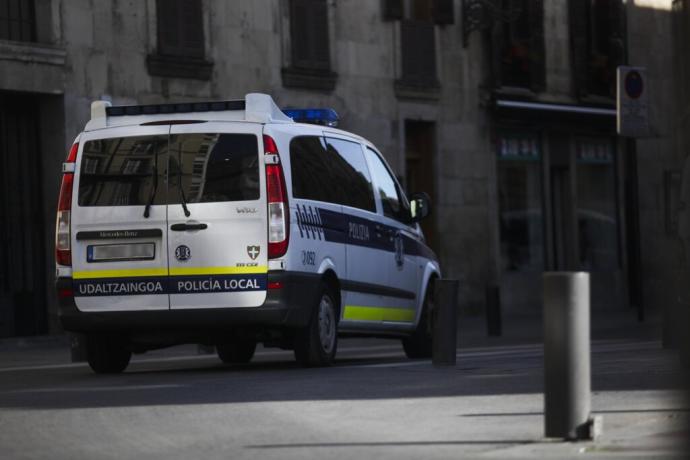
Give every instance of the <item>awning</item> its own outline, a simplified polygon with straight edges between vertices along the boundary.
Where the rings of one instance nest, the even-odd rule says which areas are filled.
[[[616,116],[616,110],[611,108],[592,107],[579,105],[557,104],[508,100],[497,99],[495,102],[497,108],[515,109],[519,109],[531,111],[536,111],[555,112],[586,115]]]

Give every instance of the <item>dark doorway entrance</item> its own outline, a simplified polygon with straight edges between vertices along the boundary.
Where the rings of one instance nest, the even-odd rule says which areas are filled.
[[[0,92],[0,336],[34,335],[47,332],[47,318],[45,302],[44,229],[42,200],[41,159],[39,144],[39,119],[38,100],[32,95]]]
[[[406,174],[405,183],[407,195],[417,192],[425,192],[429,194],[433,205],[437,204],[436,196],[435,171],[435,124],[432,122],[405,120],[405,144]],[[438,254],[436,218],[433,212],[429,217],[421,222],[421,226],[429,246]]]
[[[589,272],[592,296],[592,307],[597,308],[615,308],[623,303],[625,282],[619,252],[619,237],[618,208],[615,144],[612,138],[605,136],[572,134],[555,132],[549,136],[550,146],[549,176],[551,211],[551,236],[552,246],[548,254],[550,270],[576,270]]]
[[[548,254],[551,261],[549,269],[558,271],[579,270],[575,255],[577,251],[576,246],[577,242],[574,230],[575,197],[573,192],[572,173],[572,153],[569,138],[569,133],[557,132],[552,132],[549,136],[550,155],[548,164],[550,172],[548,184],[550,184],[551,222],[551,237],[552,247]]]

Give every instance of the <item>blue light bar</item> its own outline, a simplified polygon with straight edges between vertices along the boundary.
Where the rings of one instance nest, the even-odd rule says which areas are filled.
[[[324,109],[281,109],[285,114],[296,122],[322,125],[332,127],[336,127],[339,120],[338,116],[335,110],[331,108],[326,108]]]

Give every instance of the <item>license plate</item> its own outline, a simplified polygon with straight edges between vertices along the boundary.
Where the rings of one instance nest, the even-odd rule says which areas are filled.
[[[87,262],[94,262],[121,261],[132,260],[151,260],[155,258],[155,243],[135,243],[133,244],[88,245],[87,250]]]

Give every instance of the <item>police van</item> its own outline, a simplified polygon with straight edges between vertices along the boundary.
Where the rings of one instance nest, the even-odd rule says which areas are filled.
[[[76,139],[63,166],[56,225],[56,270],[60,320],[65,329],[84,336],[87,360],[95,373],[123,372],[133,353],[184,343],[214,345],[223,363],[250,362],[258,343],[293,350],[298,363],[308,366],[330,365],[335,359],[338,336],[358,335],[401,338],[408,357],[429,357],[432,342],[428,325],[433,280],[441,275],[437,258],[426,245],[418,222],[431,211],[427,194],[414,194],[409,201],[376,146],[359,136],[334,128],[338,118],[333,110],[280,110],[269,95],[254,93],[235,101],[131,106],[112,106],[103,100],[92,103],[90,121]]]

